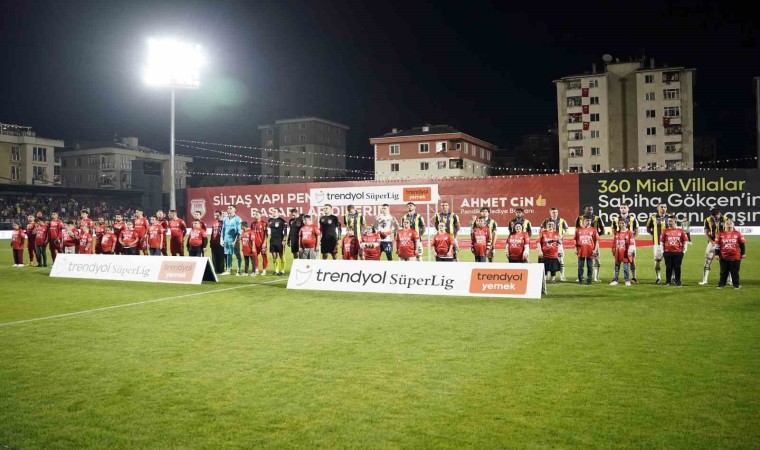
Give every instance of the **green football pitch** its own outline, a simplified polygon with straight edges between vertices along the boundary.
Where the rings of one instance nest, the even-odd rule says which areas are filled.
[[[337,447],[342,448],[549,448],[759,448],[760,432],[760,239],[750,239],[742,269],[743,289],[716,289],[719,265],[714,264],[709,287],[696,285],[702,273],[704,239],[697,238],[684,260],[684,288],[653,285],[652,248],[639,249],[639,286],[608,286],[612,269],[609,251],[603,251],[602,283],[584,287],[569,282],[549,286],[549,295],[539,300],[287,291],[285,277],[220,277],[221,282],[188,286],[48,278],[49,268],[13,268],[8,240],[0,243],[0,449]],[[576,264],[571,260],[566,275],[574,281]]]

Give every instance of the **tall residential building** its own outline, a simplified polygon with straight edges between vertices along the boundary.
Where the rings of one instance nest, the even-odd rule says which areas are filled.
[[[70,187],[78,187],[117,190],[156,191],[167,194],[170,189],[170,155],[139,145],[137,137],[126,137],[116,141],[105,143],[79,144],[60,150],[62,185]],[[176,189],[186,188],[188,175],[187,166],[194,159],[183,156],[175,156],[175,183]]]
[[[597,172],[614,169],[639,168],[650,170],[692,169],[694,161],[693,96],[694,70],[682,67],[656,67],[653,58],[647,68],[644,60],[632,62],[614,62],[606,55],[608,61],[603,72],[569,76],[554,81],[557,92],[559,128],[559,155],[560,171]]]
[[[261,164],[260,171],[262,184],[296,183],[344,179],[346,175],[346,147],[348,126],[316,117],[299,118],[278,120],[273,124],[261,125],[257,127],[261,132]]]
[[[394,129],[384,135],[370,139],[370,144],[374,145],[375,153],[375,180],[418,179],[448,177],[485,177],[489,175],[493,151],[497,151],[497,146],[469,135],[446,125],[426,125],[422,127],[405,130]]]
[[[60,140],[38,137],[31,127],[5,124],[0,123],[0,184],[25,184],[60,185],[60,161],[55,152],[56,147],[63,147],[64,142]]]

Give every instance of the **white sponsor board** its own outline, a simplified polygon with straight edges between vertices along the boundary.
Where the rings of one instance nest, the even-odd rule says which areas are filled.
[[[494,297],[521,298],[541,298],[544,264],[499,264],[455,262],[451,263],[436,262],[310,260],[296,260],[291,268],[287,288],[294,289],[380,293]]]
[[[58,254],[51,270],[50,277],[94,279],[103,280],[131,281],[185,284],[201,284],[202,280],[218,281],[208,257],[176,257],[119,255]]]
[[[420,184],[418,185],[400,185],[328,188],[310,188],[310,201],[312,206],[323,206],[327,204],[334,206],[359,205],[369,206],[386,204],[393,205],[404,204],[411,202],[418,204],[434,204],[438,202],[438,184]]]

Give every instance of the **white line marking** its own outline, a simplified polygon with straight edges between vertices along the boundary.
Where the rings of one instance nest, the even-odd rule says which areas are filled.
[[[221,292],[249,287],[253,287],[265,284],[269,284],[287,280],[286,278],[266,282],[221,289],[187,294],[138,302],[117,305],[98,308],[74,312],[49,316],[10,322],[0,323],[0,327],[15,325],[39,321],[54,319],[95,312],[116,309],[125,307],[141,305],[176,299]]]

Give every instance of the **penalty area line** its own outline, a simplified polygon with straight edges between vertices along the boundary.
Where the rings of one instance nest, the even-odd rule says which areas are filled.
[[[121,308],[148,304],[171,300],[216,293],[274,283],[286,280],[287,279],[280,279],[266,282],[220,289],[208,291],[199,292],[149,300],[124,304],[109,306],[74,312],[17,321],[0,323],[0,327],[15,325],[40,321],[49,320],[84,314]]]

